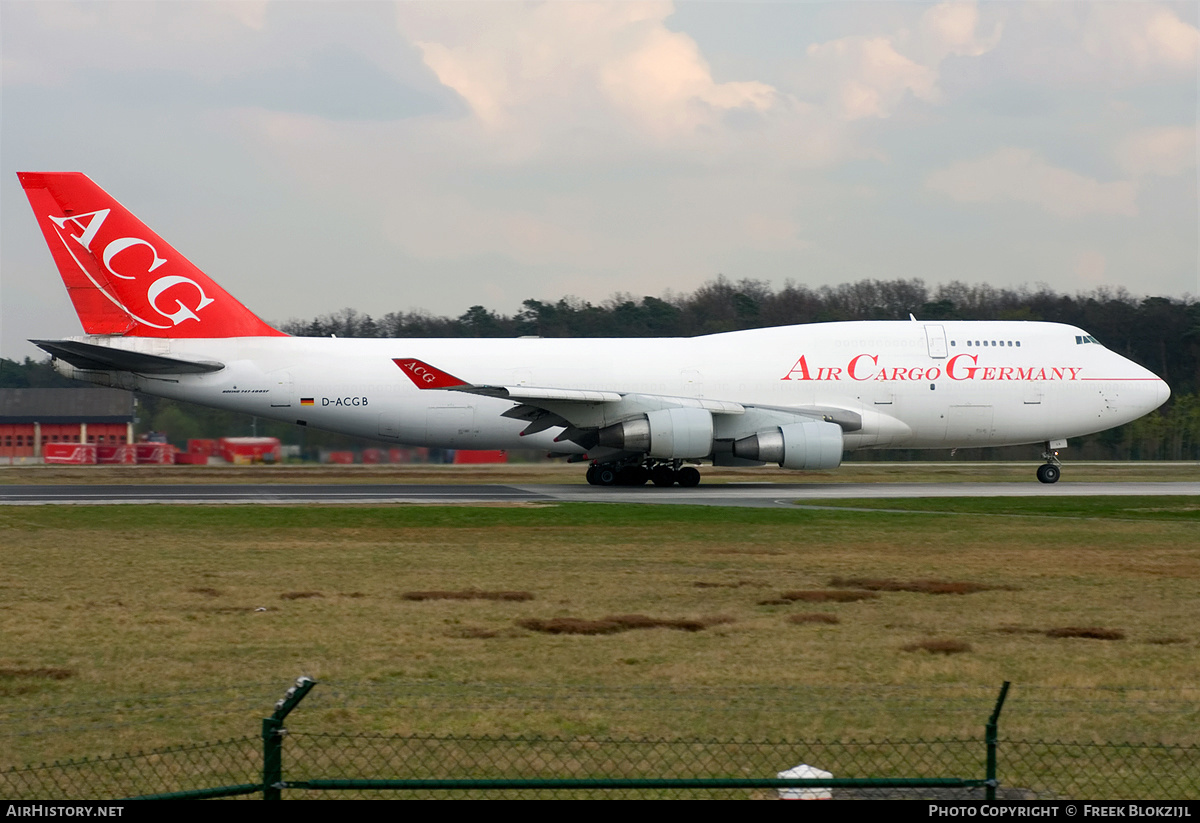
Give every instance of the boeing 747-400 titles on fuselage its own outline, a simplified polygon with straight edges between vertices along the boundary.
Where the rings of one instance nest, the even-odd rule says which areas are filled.
[[[398,444],[456,449],[539,449],[589,464],[587,479],[596,485],[696,485],[701,475],[691,464],[707,461],[722,467],[773,464],[796,470],[835,468],[846,451],[874,448],[948,448],[1043,443],[1046,451],[1037,479],[1053,484],[1061,473],[1056,451],[1074,438],[1129,422],[1159,407],[1169,397],[1169,387],[1154,374],[1109,350],[1081,329],[1054,323],[994,321],[906,321],[833,322],[664,339],[349,339],[292,337],[269,327],[82,173],[20,173],[19,177],[86,333],[69,339],[32,341],[53,356],[56,369],[72,378]]]

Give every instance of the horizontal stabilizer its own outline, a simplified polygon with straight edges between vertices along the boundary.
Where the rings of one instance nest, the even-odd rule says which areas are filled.
[[[36,345],[53,356],[71,364],[78,369],[104,371],[124,371],[142,374],[192,374],[216,372],[224,369],[224,364],[213,361],[190,361],[70,340],[49,341],[30,340]]]

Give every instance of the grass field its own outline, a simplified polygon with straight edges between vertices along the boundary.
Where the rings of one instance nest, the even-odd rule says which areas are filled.
[[[343,730],[714,736],[926,737],[978,733],[1002,680],[1016,684],[1004,721],[1007,732],[1042,738],[1196,743],[1200,676],[1200,502],[1193,498],[1065,498],[1061,499],[848,501],[793,511],[573,504],[514,507],[170,507],[13,507],[0,509],[0,630],[1,766],[252,733],[270,702],[300,672],[368,696],[314,704],[300,714],[315,726]],[[944,703],[957,689],[974,696],[969,712],[953,711]],[[174,695],[165,709],[149,696]]]

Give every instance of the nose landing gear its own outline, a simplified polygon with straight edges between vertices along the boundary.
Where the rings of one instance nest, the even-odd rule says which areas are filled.
[[[1061,477],[1061,462],[1058,456],[1058,449],[1065,447],[1066,441],[1048,441],[1045,445],[1045,449],[1042,456],[1047,462],[1038,467],[1036,474],[1038,480],[1044,484],[1055,484]]]
[[[1061,468],[1053,463],[1047,463],[1038,467],[1037,472],[1037,478],[1041,483],[1048,484],[1052,484],[1058,481],[1061,473]]]

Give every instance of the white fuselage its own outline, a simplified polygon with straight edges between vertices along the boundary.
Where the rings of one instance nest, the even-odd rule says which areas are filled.
[[[902,322],[864,321],[779,327],[688,338],[606,339],[352,339],[281,337],[162,339],[91,336],[79,340],[176,358],[222,362],[226,368],[212,373],[161,378],[118,372],[81,371],[59,361],[60,370],[81,379],[397,444],[467,449],[535,448],[577,454],[585,450],[569,442],[553,442],[561,427],[519,437],[527,422],[503,417],[517,402],[447,390],[418,390],[392,360],[416,357],[471,383],[595,390],[716,400],[782,409],[820,407],[846,410],[861,417],[861,429],[845,432],[845,449],[995,446],[1058,440],[1103,430],[1131,421],[1158,407],[1170,395],[1166,384],[1146,369],[1087,339],[1084,331],[1067,325],[1032,322]]]

